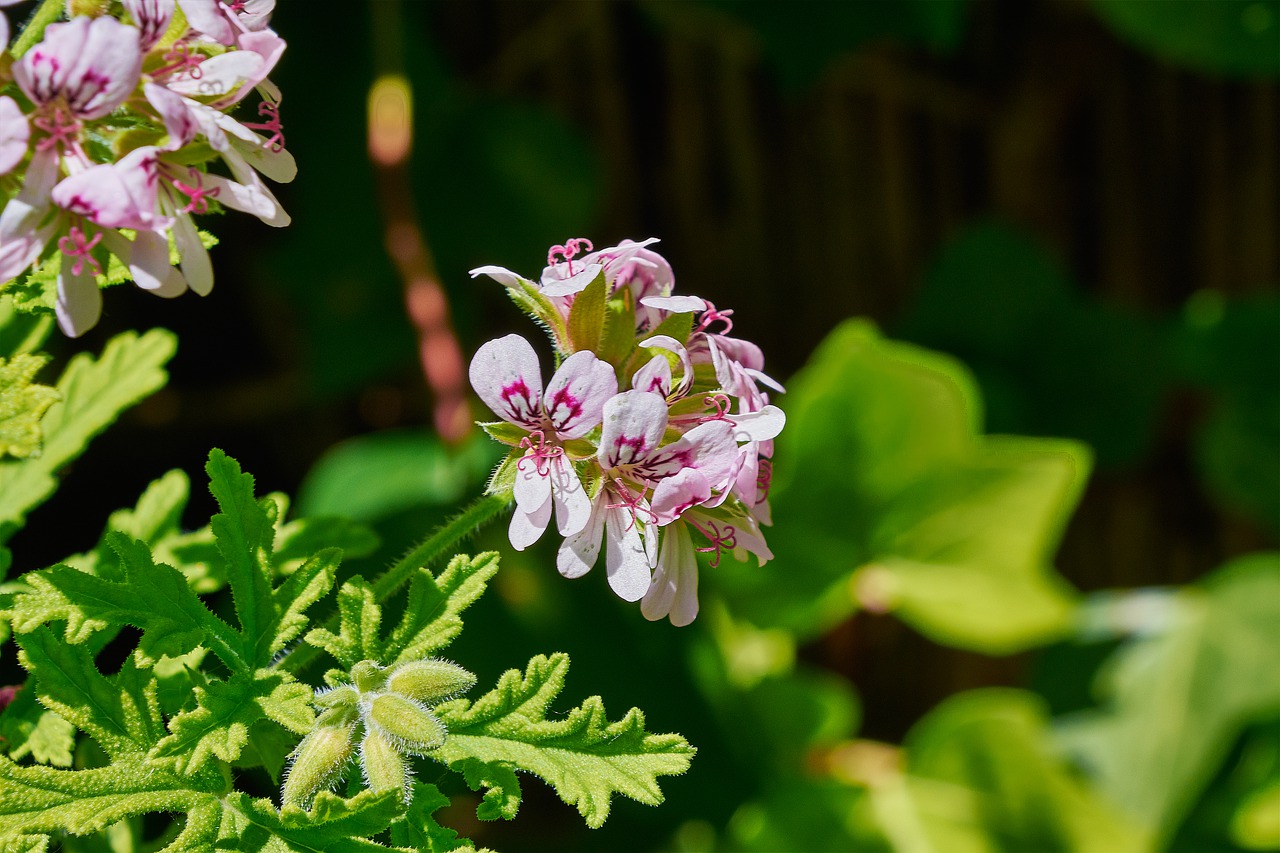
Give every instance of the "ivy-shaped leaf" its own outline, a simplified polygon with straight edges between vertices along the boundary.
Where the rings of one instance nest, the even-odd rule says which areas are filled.
[[[48,360],[42,355],[18,355],[7,361],[0,357],[0,456],[8,455],[20,458],[31,456],[39,451],[41,440],[40,421],[45,412],[58,398],[58,392],[51,387],[34,383],[34,376]]]
[[[451,764],[472,759],[494,764],[506,764],[537,775],[553,787],[566,803],[576,806],[590,827],[597,828],[607,819],[613,794],[618,793],[653,806],[664,800],[656,777],[685,773],[696,750],[679,735],[646,733],[642,711],[633,708],[619,722],[609,723],[600,698],[591,697],[561,720],[546,720],[549,704],[561,691],[568,668],[568,656],[534,657],[523,674],[514,669],[503,674],[494,690],[473,702],[463,699],[440,705],[435,710],[450,732],[447,742],[432,756]]]

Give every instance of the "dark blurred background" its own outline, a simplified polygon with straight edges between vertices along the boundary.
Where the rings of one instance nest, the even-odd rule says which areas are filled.
[[[295,223],[279,233],[239,215],[211,222],[218,284],[211,296],[164,302],[128,286],[110,290],[103,323],[86,337],[93,348],[121,329],[166,325],[181,336],[171,384],[97,442],[13,545],[33,565],[91,546],[106,515],[170,467],[186,468],[197,484],[208,447],[221,446],[257,475],[260,489],[295,493],[309,510],[349,511],[376,523],[384,537],[383,561],[480,488],[495,451],[469,437],[461,454],[449,454],[430,433],[433,398],[424,382],[402,282],[387,254],[375,174],[366,150],[366,100],[376,73],[404,73],[413,87],[412,197],[466,358],[483,341],[509,331],[534,334],[495,283],[467,278],[471,267],[497,263],[536,278],[549,245],[584,235],[600,246],[657,235],[681,290],[735,309],[735,332],[762,345],[772,374],[785,380],[841,319],[868,316],[890,335],[957,355],[976,373],[986,401],[988,432],[1081,438],[1095,449],[1098,464],[1056,564],[1082,590],[1190,582],[1235,555],[1275,545],[1280,522],[1280,98],[1280,4],[1273,2],[1101,2],[918,0],[911,2],[281,2],[273,22],[290,44],[277,73],[288,148],[299,161],[299,179],[278,192]],[[570,586],[554,576],[546,552],[507,554],[497,597],[475,619],[530,653],[563,648],[575,655],[569,695],[602,692],[615,716],[634,703],[649,709],[651,729],[682,731],[703,749],[690,776],[666,784],[670,802],[655,816],[630,803],[590,842],[573,814],[528,782],[525,811],[512,827],[469,827],[477,841],[509,849],[661,847],[684,815],[720,822],[748,792],[707,789],[708,781],[734,778],[708,714],[683,698],[676,630],[643,622],[633,607],[601,607],[603,576]],[[801,654],[850,678],[862,695],[864,737],[895,740],[930,706],[962,688],[1024,682],[1035,663],[1026,655],[995,659],[936,646],[890,617],[858,614]],[[377,433],[330,464],[390,484],[375,501],[308,472],[339,441]],[[486,679],[524,659],[474,659],[499,645],[476,637],[455,652]],[[213,504],[197,487],[189,522],[202,524]]]

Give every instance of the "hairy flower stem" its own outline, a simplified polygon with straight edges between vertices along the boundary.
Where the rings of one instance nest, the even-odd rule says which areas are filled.
[[[40,41],[46,28],[61,17],[65,7],[64,0],[44,0],[32,15],[19,35],[10,52],[15,60],[19,58],[32,47]]]
[[[450,555],[461,542],[478,532],[482,527],[509,507],[509,499],[503,496],[486,494],[477,499],[461,512],[409,551],[374,582],[373,587],[377,603],[383,604],[421,568],[425,568]],[[307,645],[301,645],[274,665],[296,674],[311,663],[321,651],[317,648]],[[337,632],[339,617],[335,614],[322,627]]]

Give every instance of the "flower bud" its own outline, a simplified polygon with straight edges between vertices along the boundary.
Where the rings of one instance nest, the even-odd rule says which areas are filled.
[[[373,661],[364,660],[357,663],[351,668],[351,676],[358,691],[364,693],[381,690],[384,686],[386,677],[383,668]]]
[[[396,748],[390,738],[375,729],[368,729],[361,745],[360,761],[366,782],[370,789],[377,791],[398,788],[408,792],[407,769],[404,758]]]
[[[354,743],[354,724],[340,725],[322,725],[305,736],[291,756],[291,762],[282,791],[282,804],[305,807],[319,791],[330,786],[340,775],[352,756]]]
[[[398,741],[406,751],[422,754],[440,747],[447,737],[447,730],[443,724],[426,706],[398,694],[390,693],[375,697],[369,706],[369,718],[387,734]]]
[[[390,673],[387,683],[388,690],[430,705],[469,690],[476,682],[475,676],[455,663],[437,659],[426,659],[403,664]]]

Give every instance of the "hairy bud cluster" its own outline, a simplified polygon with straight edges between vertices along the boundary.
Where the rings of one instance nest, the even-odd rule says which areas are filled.
[[[755,344],[730,336],[733,315],[696,296],[674,295],[674,275],[668,262],[650,248],[653,238],[596,251],[585,238],[552,247],[542,277],[536,282],[497,266],[474,269],[506,286],[514,301],[552,333],[558,368],[545,390],[537,354],[526,339],[513,334],[480,346],[469,368],[473,389],[503,421],[482,425],[492,437],[514,448],[490,485],[491,492],[511,491],[517,506],[509,529],[512,546],[522,550],[539,539],[553,519],[563,540],[556,560],[565,577],[580,577],[594,566],[603,544],[609,584],[622,599],[640,602],[644,616],[688,625],[697,615],[697,552],[711,553],[714,568],[725,551],[742,561],[749,552],[762,564],[772,557],[760,529],[770,523],[768,498],[774,438],[786,422],[782,411],[770,403],[766,389],[784,390],[763,371],[763,355]]]
[[[51,259],[57,270],[56,314],[62,331],[74,337],[96,324],[102,310],[99,286],[114,259],[141,288],[168,298],[190,289],[204,296],[213,285],[212,266],[191,215],[229,208],[251,213],[272,226],[285,226],[290,220],[261,177],[287,183],[296,175],[296,165],[284,147],[279,91],[267,78],[284,52],[285,42],[267,26],[275,0],[124,0],[118,5],[71,4],[73,18],[47,27],[43,40],[9,64],[7,21],[0,15],[4,54],[0,54],[0,199],[6,199],[0,218],[0,286]],[[241,121],[230,115],[255,90],[261,95],[256,121]],[[119,17],[101,13],[104,8],[119,8]]]
[[[372,790],[401,789],[408,798],[411,778],[409,755],[424,755],[442,746],[447,738],[447,729],[431,709],[436,705],[473,687],[476,676],[450,661],[427,659],[403,664],[387,669],[371,661],[361,661],[351,669],[351,682],[317,693],[313,703],[322,710],[312,731],[304,737],[290,757],[290,765],[282,790],[282,804],[306,808],[319,791],[329,789],[344,777],[354,761],[359,764],[365,782]]]

